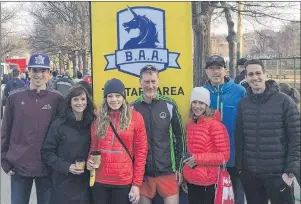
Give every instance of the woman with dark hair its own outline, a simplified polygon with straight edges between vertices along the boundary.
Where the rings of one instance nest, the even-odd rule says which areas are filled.
[[[52,170],[53,191],[51,197],[51,204],[90,204],[89,179],[89,172],[85,170],[84,163],[87,160],[90,146],[90,126],[95,117],[95,107],[86,89],[78,85],[74,85],[69,91],[65,99],[65,113],[63,117],[55,119],[50,128],[41,150],[43,160]]]
[[[125,89],[124,85],[119,79],[111,79],[104,85],[104,98],[100,108],[98,116],[91,128],[91,146],[90,151],[101,151],[101,162],[99,168],[90,158],[87,163],[87,169],[96,171],[95,179],[95,183],[92,189],[93,204],[121,204],[138,203],[140,197],[139,192],[139,188],[142,184],[145,168],[146,158],[148,149],[146,131],[143,118],[141,114],[132,109],[126,100]]]

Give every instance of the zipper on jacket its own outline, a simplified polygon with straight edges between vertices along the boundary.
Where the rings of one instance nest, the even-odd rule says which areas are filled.
[[[113,114],[113,125],[117,132],[116,125],[116,116],[117,115]],[[113,145],[114,141],[115,135],[112,129],[112,134],[111,145]]]
[[[217,92],[217,110],[220,111],[220,103],[219,105],[220,99],[219,90],[219,86],[218,84],[217,89],[215,87],[215,89]]]
[[[259,164],[258,161],[259,155],[260,157],[259,152],[260,154],[259,149],[260,149],[259,146],[258,147],[260,141],[259,132],[260,120],[259,122],[260,114],[260,105],[258,99],[258,95],[256,95],[255,98],[256,102],[256,106],[257,110],[256,111],[256,148],[257,146],[256,151],[256,165],[255,163],[256,172],[258,172],[258,169],[257,168]]]
[[[39,93],[37,93],[36,99],[36,103],[38,103]]]
[[[224,107],[223,100],[223,90],[224,86],[222,86],[221,91],[222,98],[221,103],[221,120],[223,123],[223,114],[224,116],[223,111],[223,105]]]
[[[153,134],[152,127],[152,115],[151,104],[148,104],[149,112],[149,121],[150,125],[151,137],[151,147],[152,151],[151,155],[152,159],[151,170],[150,170],[154,177],[155,175],[156,177],[155,163],[154,148],[153,149],[154,145],[154,138],[152,134]]]
[[[217,92],[217,109],[221,114],[221,120],[223,123],[223,100],[220,100],[220,85],[218,85],[216,90],[216,87],[215,89]],[[221,89],[221,93],[223,96],[223,90],[222,92],[223,87],[223,85]]]

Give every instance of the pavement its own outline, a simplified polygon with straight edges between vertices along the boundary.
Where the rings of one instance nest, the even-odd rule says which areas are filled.
[[[0,179],[1,185],[1,200],[0,204],[11,204],[11,200],[10,198],[11,194],[10,187],[10,178],[9,176],[5,174],[5,173],[1,168],[1,181]],[[35,204],[37,203],[35,187],[34,184],[32,190],[29,204]]]

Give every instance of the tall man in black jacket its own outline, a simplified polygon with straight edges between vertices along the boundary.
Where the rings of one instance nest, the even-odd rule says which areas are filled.
[[[283,93],[279,92],[276,82],[270,80],[266,81],[266,76],[263,63],[259,60],[251,60],[245,63],[246,77],[248,83],[250,87],[248,95],[240,101],[236,121],[236,165],[240,172],[242,184],[243,184],[248,204],[268,204],[268,199],[273,204],[294,204],[294,199],[292,186],[293,184],[293,178],[300,169],[300,116],[296,105],[291,98]]]

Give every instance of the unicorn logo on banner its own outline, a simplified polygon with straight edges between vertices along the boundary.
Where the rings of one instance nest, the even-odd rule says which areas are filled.
[[[141,68],[147,65],[154,65],[159,71],[163,71],[169,68],[174,68],[181,69],[177,61],[180,53],[170,52],[166,47],[165,18],[165,11],[161,9],[150,7],[127,7],[129,8],[117,12],[117,34],[118,48],[114,54],[105,55],[107,62],[105,70],[117,69],[122,72],[139,77]]]
[[[129,11],[133,14],[133,18],[130,22],[123,23],[123,26],[128,33],[133,29],[138,29],[140,34],[136,37],[132,38],[124,45],[123,49],[144,48],[155,48],[157,47],[156,43],[159,43],[158,38],[158,32],[156,28],[156,26],[151,20],[146,17],[146,15],[141,16],[137,14],[129,7],[128,6]]]

